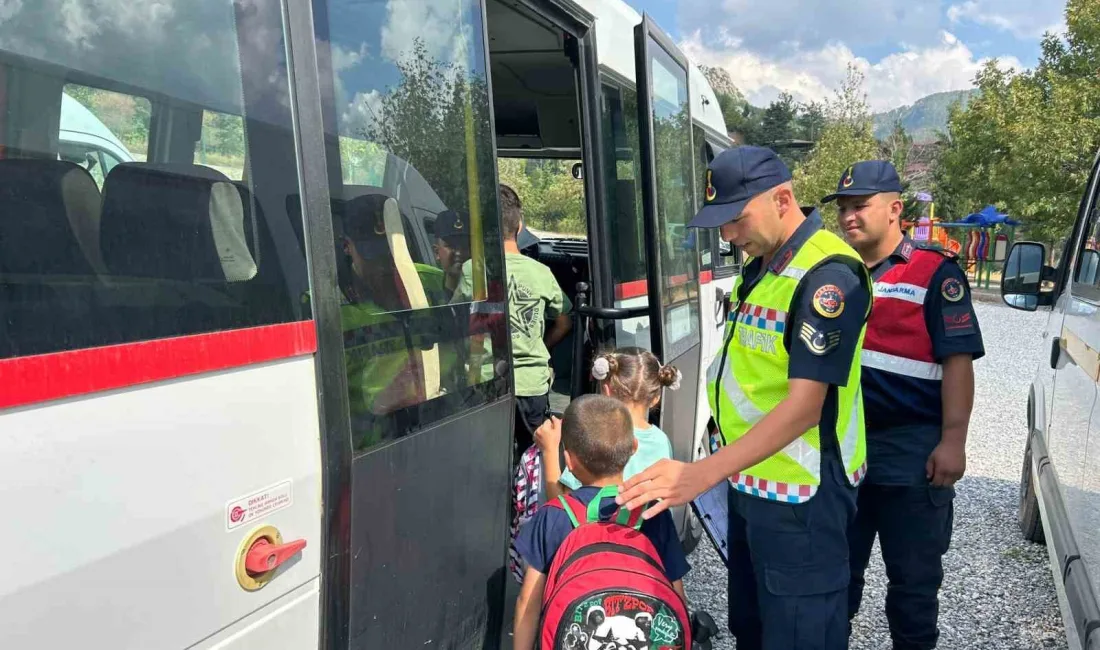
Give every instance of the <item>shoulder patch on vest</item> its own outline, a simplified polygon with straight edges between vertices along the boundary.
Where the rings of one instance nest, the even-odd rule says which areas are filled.
[[[824,356],[840,345],[841,339],[841,332],[837,330],[825,332],[816,328],[808,322],[803,322],[799,335],[800,340],[804,343],[809,351],[816,356]]]
[[[814,309],[820,316],[831,319],[840,316],[844,309],[844,294],[838,286],[833,284],[827,284],[818,288],[813,297],[813,305]]]
[[[961,281],[953,277],[949,277],[942,282],[941,287],[941,293],[945,300],[952,302],[959,302],[965,295],[965,289]]]

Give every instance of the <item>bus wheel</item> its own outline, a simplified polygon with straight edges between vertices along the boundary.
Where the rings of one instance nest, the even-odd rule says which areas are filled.
[[[1032,479],[1032,451],[1029,437],[1025,451],[1020,485],[1019,496],[1018,522],[1025,539],[1032,542],[1045,543],[1045,536],[1042,524],[1037,496]]]

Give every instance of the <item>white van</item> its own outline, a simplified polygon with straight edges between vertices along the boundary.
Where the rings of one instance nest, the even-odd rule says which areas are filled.
[[[59,136],[59,158],[76,163],[88,170],[102,189],[103,180],[113,167],[124,162],[132,162],[134,159],[125,146],[93,113],[77,100],[63,92],[62,97]]]
[[[1098,171],[1096,162],[1075,223],[1054,251],[1037,242],[1016,242],[1008,255],[1001,284],[1002,297],[1009,306],[1026,311],[1049,310],[1050,314],[1041,338],[1050,355],[1041,362],[1030,388],[1027,410],[1028,436],[1020,487],[1019,522],[1026,539],[1047,544],[1070,648],[1100,648],[1100,609],[1096,603],[1100,586],[1100,536],[1096,532],[1100,519],[1100,412],[1096,411],[1100,374],[1100,285],[1096,272],[1100,258],[1100,211],[1098,207]]]

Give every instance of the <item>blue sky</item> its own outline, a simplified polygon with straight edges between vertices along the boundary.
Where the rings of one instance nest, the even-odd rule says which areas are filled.
[[[754,104],[765,105],[784,90],[801,100],[825,100],[844,77],[847,64],[852,61],[866,76],[865,88],[873,110],[884,110],[910,103],[930,93],[971,87],[974,74],[984,61],[995,57],[1011,68],[1031,67],[1036,61],[1043,32],[1064,30],[1064,0],[800,0],[625,0],[638,10],[648,12],[696,62],[725,67],[741,90]]]

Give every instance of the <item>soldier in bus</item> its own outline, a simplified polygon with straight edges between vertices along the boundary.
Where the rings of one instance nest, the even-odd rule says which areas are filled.
[[[869,471],[859,491],[857,517],[849,533],[851,564],[849,617],[854,617],[861,603],[865,570],[877,534],[889,582],[886,598],[886,612],[894,648],[901,650],[933,649],[937,642],[938,593],[943,577],[942,555],[948,550],[953,520],[954,483],[963,476],[966,461],[965,446],[974,393],[973,360],[984,356],[984,347],[967,280],[951,252],[914,243],[897,228],[903,211],[900,178],[891,162],[873,160],[856,163],[845,171],[835,192],[822,201],[837,201],[838,223],[845,239],[857,250],[871,272],[875,288],[875,301],[862,353],[862,384],[867,434]]]
[[[770,149],[744,146],[725,151],[711,162],[705,177],[705,204],[689,225],[719,229],[721,237],[752,256],[735,284],[724,347],[707,372],[707,397],[723,445],[713,455],[690,464],[665,459],[625,482],[619,501],[634,509],[660,498],[645,514],[649,517],[670,507],[685,504],[724,481],[728,482],[729,626],[739,650],[831,650],[847,647],[848,529],[856,513],[856,489],[865,471],[865,441],[858,361],[871,302],[871,281],[857,253],[839,237],[825,229],[818,211],[798,206],[787,166]]]
[[[405,286],[389,243],[383,218],[383,207],[388,198],[383,195],[363,195],[343,204],[343,232],[338,249],[338,276],[342,292],[341,317],[344,333],[345,358],[352,425],[360,445],[373,444],[381,437],[378,417],[438,396],[427,394],[422,351],[438,345],[440,378],[433,383],[438,384],[454,371],[457,363],[453,344],[441,344],[430,323],[429,310],[411,310],[409,294],[414,288]],[[431,265],[414,264],[416,275],[429,304],[445,303],[444,272]]]
[[[534,432],[550,416],[549,395],[551,383],[550,350],[567,336],[572,326],[569,314],[573,306],[548,267],[520,252],[517,238],[524,225],[521,202],[513,188],[500,184],[501,221],[507,280],[508,302],[512,349],[512,362],[516,400],[514,458],[518,460],[523,452],[534,442]],[[467,262],[455,297],[455,301],[470,300],[472,295],[472,265]]]
[[[437,262],[444,273],[444,291],[449,299],[453,294],[461,279],[463,266],[466,261],[470,259],[471,249],[468,217],[453,210],[445,210],[438,215],[434,223],[433,233],[435,237],[434,250]]]

